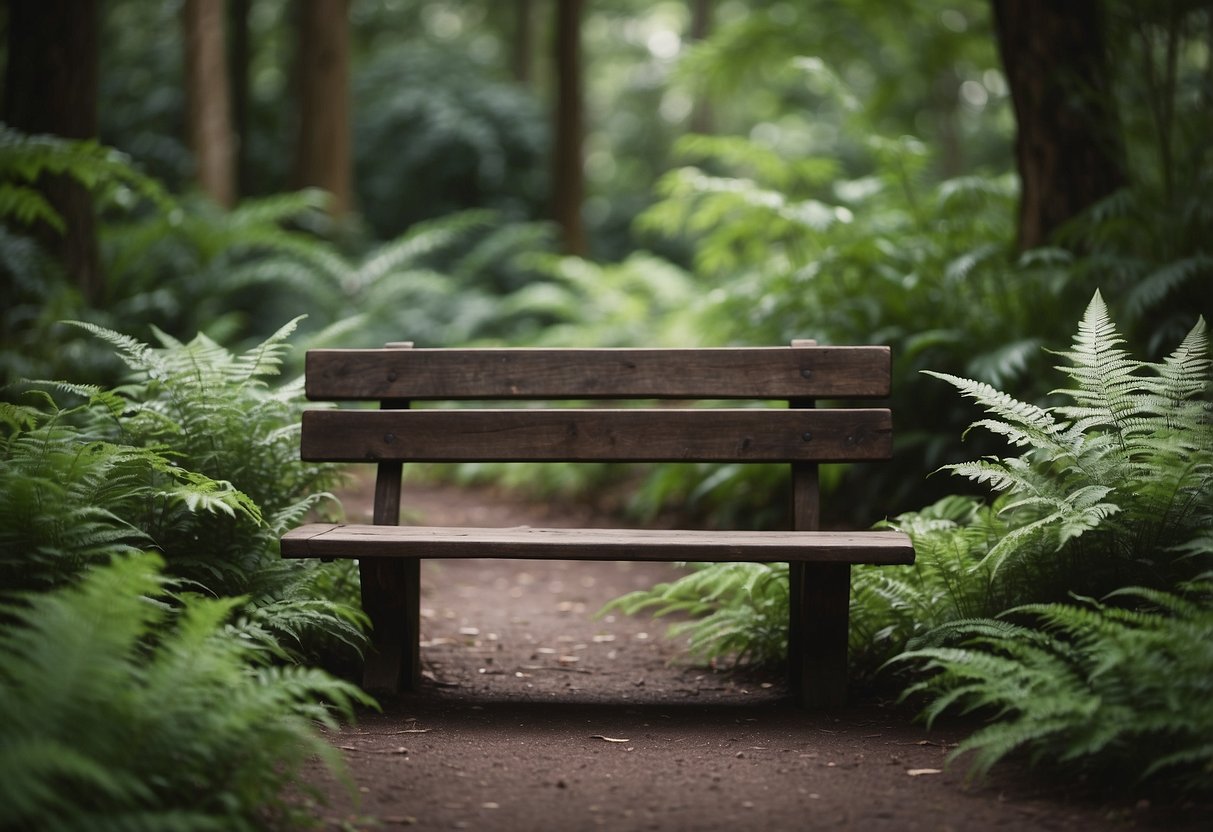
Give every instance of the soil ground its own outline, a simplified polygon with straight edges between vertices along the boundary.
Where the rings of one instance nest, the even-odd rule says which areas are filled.
[[[423,685],[419,691],[390,701],[330,738],[350,766],[356,797],[318,772],[316,781],[331,803],[318,811],[329,829],[616,830],[1046,830],[1205,829],[1208,806],[1157,804],[1142,800],[1094,797],[1079,784],[1044,778],[1009,764],[983,783],[967,783],[964,760],[949,766],[944,758],[972,725],[954,723],[928,730],[903,708],[882,701],[860,701],[831,715],[809,715],[792,707],[781,677],[720,672],[679,662],[679,645],[662,637],[666,624],[643,617],[595,615],[608,600],[678,574],[667,564],[512,561],[435,561],[422,564]],[[406,500],[417,520],[437,525],[591,525],[594,519],[446,487],[412,488]],[[366,510],[365,494],[345,501],[351,520]]]

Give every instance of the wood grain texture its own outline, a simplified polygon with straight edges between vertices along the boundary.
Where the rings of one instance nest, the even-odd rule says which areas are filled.
[[[303,414],[302,458],[309,461],[353,462],[412,461],[574,461],[727,462],[852,461],[889,459],[892,452],[891,412],[882,408],[811,410],[745,409],[575,409],[543,410],[515,408],[498,410],[308,411]]]
[[[362,524],[308,524],[286,534],[281,540],[282,557],[295,558],[495,558],[644,561],[779,562],[905,564],[914,562],[910,538],[899,532],[781,532],[607,529],[492,528],[381,526]]]
[[[891,358],[887,346],[832,347],[788,347],[684,349],[457,349],[311,350],[306,355],[306,392],[311,400],[369,400],[389,398],[420,400],[565,399],[724,399],[877,398],[889,396]]]

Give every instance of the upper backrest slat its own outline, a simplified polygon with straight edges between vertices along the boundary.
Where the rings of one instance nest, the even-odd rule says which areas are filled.
[[[880,398],[889,395],[891,360],[888,346],[794,346],[790,347],[677,349],[408,349],[312,350],[307,353],[306,394],[312,400],[390,400],[746,399]]]

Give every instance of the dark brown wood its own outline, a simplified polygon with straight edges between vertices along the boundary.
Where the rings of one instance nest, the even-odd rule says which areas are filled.
[[[1015,147],[1020,183],[1018,244],[1021,251],[1051,243],[1056,231],[1088,207],[1125,185],[1128,179],[1126,154],[1120,126],[1104,24],[1105,10],[1112,5],[1096,0],[992,0],[993,22],[1017,123]]]
[[[226,54],[226,17],[224,4],[206,0],[185,0],[182,10],[185,47],[185,77],[188,143],[195,162],[195,179],[202,192],[221,206],[230,209],[236,201],[235,135],[232,128],[230,90]]]
[[[645,349],[471,349],[416,350],[403,341],[382,350],[325,350],[308,353],[308,396],[314,399],[378,400],[383,410],[312,410],[303,415],[302,458],[314,461],[379,463],[373,524],[312,524],[288,533],[281,541],[283,557],[358,558],[362,572],[364,607],[376,628],[364,678],[367,688],[392,691],[414,687],[419,677],[419,563],[421,558],[511,558],[526,559],[790,562],[789,676],[798,703],[810,709],[834,708],[845,702],[850,564],[910,564],[915,558],[910,538],[897,532],[820,532],[818,462],[884,460],[892,454],[891,415],[885,407],[816,409],[817,398],[877,398],[889,394],[890,354],[887,347],[820,347],[811,341],[793,341],[791,348]],[[588,529],[398,527],[403,461],[473,461],[791,462],[793,531],[780,532]],[[784,399],[789,408],[551,407],[408,409],[413,400]]]
[[[362,607],[372,622],[370,649],[366,651],[363,672],[363,685],[366,690],[394,693],[414,689],[420,680],[420,592],[420,561],[416,558],[397,558],[359,559],[360,586]],[[373,507],[373,523],[381,529],[399,525],[402,478],[402,466],[399,461],[378,464]],[[407,410],[411,405],[407,400],[387,400],[380,405],[386,409]],[[402,343],[391,346],[397,349],[408,349],[412,344]]]
[[[789,656],[793,674],[793,692],[798,705],[809,710],[833,709],[844,705],[846,700],[849,623],[850,563],[842,562],[823,563],[802,562],[790,564],[790,595],[795,625],[792,630],[798,630],[797,651]],[[908,555],[907,563],[913,563],[913,553],[911,548]],[[884,532],[866,532],[864,536]]]
[[[789,602],[788,669],[790,690],[798,705],[805,706],[805,692],[813,687],[813,669],[807,662],[808,651],[806,645],[811,609],[804,592],[805,578],[805,563],[794,561],[789,563]],[[816,463],[794,462],[791,466],[792,529],[798,531],[814,531],[820,528],[820,502],[819,469]],[[789,406],[794,409],[813,409],[813,400],[790,400]]]
[[[296,149],[292,179],[293,188],[318,187],[330,193],[329,211],[336,217],[346,217],[356,208],[353,181],[349,78],[350,71],[349,0],[303,0],[298,6],[298,40],[295,69],[297,81],[298,108]]]
[[[99,38],[101,15],[99,0],[10,0],[4,5],[7,50],[0,121],[26,134],[48,134],[71,139],[94,139],[98,133]],[[100,264],[93,193],[73,176],[44,172],[33,185],[43,194],[63,223],[60,227],[41,221],[32,229],[46,255],[57,261],[91,307],[102,308],[106,306],[107,277]]]
[[[884,408],[813,410],[739,409],[572,409],[542,410],[514,408],[497,410],[307,411],[303,417],[302,456],[308,461],[587,461],[756,462],[881,460],[891,456],[891,414]]]
[[[585,190],[584,155],[584,94],[581,37],[581,25],[584,0],[560,0],[555,5],[555,22],[552,30],[555,91],[552,124],[552,177],[551,182],[552,218],[561,230],[564,253],[584,257],[588,248],[584,225],[581,214]]]
[[[296,558],[356,557],[367,560],[382,558],[436,558],[440,559],[489,558],[650,561],[760,562],[790,561],[833,564],[842,563],[904,564],[914,562],[910,539],[900,532],[788,532],[613,529],[417,527],[362,524],[308,524],[286,534],[281,543],[283,557]]]
[[[384,558],[364,559],[359,556],[362,608],[373,624],[369,636],[371,643],[366,653],[363,671],[363,687],[369,691],[394,692],[415,688],[419,673],[419,616],[415,619],[411,613],[413,605],[419,606],[419,561],[415,558]]]
[[[719,399],[884,398],[890,393],[890,349],[884,346],[832,347],[800,347],[681,349],[424,349],[402,350],[312,350],[307,353],[306,386],[310,400],[369,400],[400,397],[415,400],[550,399]]]

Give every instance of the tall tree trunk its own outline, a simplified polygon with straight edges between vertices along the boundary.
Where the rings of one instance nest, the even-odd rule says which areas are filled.
[[[230,0],[229,13],[229,70],[232,123],[234,138],[234,161],[237,197],[247,195],[251,192],[251,173],[248,154],[250,78],[249,73],[251,58],[249,19],[251,8],[251,0]]]
[[[235,200],[234,151],[226,56],[224,3],[219,0],[186,0],[183,9],[186,59],[185,78],[189,145],[194,155],[196,167],[195,178],[202,191],[223,207],[231,207]]]
[[[354,209],[350,117],[349,72],[349,0],[302,0],[298,16],[298,49],[296,63],[299,104],[298,133],[293,180],[294,187],[320,187],[332,195],[331,212],[338,217],[346,215]]]
[[[691,15],[690,38],[693,43],[701,42],[709,37],[712,27],[713,0],[691,0]],[[691,113],[690,124],[691,133],[710,134],[713,130],[713,118],[710,100],[706,92],[701,91],[696,94]]]
[[[532,0],[514,0],[514,26],[512,56],[512,70],[515,81],[524,86],[529,86],[532,81],[532,55],[534,48],[534,20]]]
[[[98,60],[99,12],[97,0],[10,0],[8,7],[7,65],[2,118],[9,126],[29,134],[51,134],[72,139],[89,139],[97,136]],[[66,223],[65,236],[46,226],[35,230],[49,252],[57,256],[87,302],[95,306],[103,303],[105,287],[98,256],[95,211],[91,195],[84,186],[67,177],[44,175],[37,185]]]
[[[1063,4],[1050,0],[992,0],[997,36],[1017,121],[1016,155],[1021,182],[1018,242],[1021,251],[1049,243],[1058,228],[1089,206],[1125,184],[1125,163],[1107,61],[1100,0],[1071,0]]]
[[[554,35],[554,46],[557,90],[554,123],[552,200],[554,218],[562,229],[564,249],[568,254],[585,255],[587,248],[581,213],[584,196],[584,172],[582,154],[583,128],[583,94],[580,40],[580,30],[583,0],[557,0],[557,14]]]

